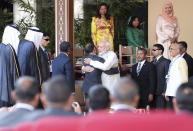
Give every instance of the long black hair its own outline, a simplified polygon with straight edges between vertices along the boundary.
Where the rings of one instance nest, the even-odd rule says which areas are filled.
[[[103,5],[104,6],[107,8],[107,12],[106,12],[105,16],[107,20],[110,20],[110,16],[111,16],[108,11],[109,11],[109,7],[106,3],[102,2],[103,3],[100,3],[97,9],[96,16],[97,18],[101,18],[100,9]]]
[[[134,22],[137,17],[138,19],[139,20],[139,18],[138,16],[130,16],[129,20],[128,21],[128,26],[134,28],[133,25],[133,20]],[[140,21],[139,21],[139,25],[138,24],[137,28],[140,29]]]

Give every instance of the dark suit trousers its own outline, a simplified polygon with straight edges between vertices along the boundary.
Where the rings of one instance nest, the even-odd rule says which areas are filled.
[[[145,109],[148,104],[148,100],[144,99],[140,99],[138,104],[138,108],[141,108]]]
[[[157,110],[158,109],[165,109],[167,104],[164,96],[160,95],[155,95],[155,101]]]
[[[175,97],[169,96],[169,105],[170,109],[173,109],[173,98]]]

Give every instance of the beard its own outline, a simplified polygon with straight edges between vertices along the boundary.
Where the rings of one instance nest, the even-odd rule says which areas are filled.
[[[102,51],[101,53],[100,51],[98,55],[101,56],[107,52],[108,51]]]

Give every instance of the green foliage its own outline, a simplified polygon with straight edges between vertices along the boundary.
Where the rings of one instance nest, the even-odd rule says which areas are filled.
[[[7,24],[9,24],[13,23],[13,12],[12,12],[8,10],[5,11],[3,8],[0,8],[0,42],[2,42],[2,37],[4,29]],[[8,0],[5,1],[5,0],[4,1],[4,2],[8,2]]]
[[[26,36],[25,35],[27,32],[28,27],[29,27],[33,26],[33,22],[35,18],[36,11],[35,10],[31,5],[29,1],[29,0],[26,1],[28,2],[24,2],[23,0],[13,0],[13,3],[17,3],[21,9],[20,11],[22,11],[29,14],[28,16],[24,17],[16,23],[17,28],[18,27],[21,34],[20,37],[20,39],[22,39]]]
[[[33,7],[32,7],[29,1],[29,0],[26,1],[28,2],[24,2],[23,0],[14,0],[19,6],[23,12],[28,13],[30,14],[26,17],[24,17],[16,23],[21,33],[21,39],[23,39],[27,31],[28,27],[34,26],[33,23],[34,19],[35,19],[37,26],[42,32],[45,32],[49,34],[50,36],[50,41],[51,39],[49,46],[47,47],[50,52],[54,53],[55,49],[55,13],[54,4],[54,0],[39,0],[37,1],[39,6],[36,11]]]
[[[37,24],[41,31],[48,33],[50,37],[50,43],[47,48],[51,53],[54,53],[55,51],[55,15],[54,0],[39,0],[39,3],[43,4],[38,8],[37,14],[36,12],[37,16]]]
[[[82,45],[83,47],[87,42],[91,42],[92,41],[91,36],[91,23],[92,19],[91,18],[96,15],[97,6],[101,3],[99,2],[106,2],[109,6],[109,11],[110,13],[114,18],[115,35],[114,38],[114,45],[116,52],[118,49],[118,45],[121,44],[127,44],[126,38],[125,37],[125,33],[127,25],[128,18],[131,16],[131,9],[134,7],[138,6],[139,3],[144,3],[144,0],[93,0],[95,1],[91,4],[90,2],[85,1],[83,8],[84,12],[84,19],[79,19],[81,18],[75,19],[75,41],[76,45],[78,43]]]

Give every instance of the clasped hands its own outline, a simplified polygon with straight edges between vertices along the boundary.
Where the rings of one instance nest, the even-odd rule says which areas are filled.
[[[86,72],[90,72],[94,71],[94,68],[90,66],[84,66],[83,71]],[[90,64],[90,63],[92,59],[89,58],[85,58],[84,61],[86,64]]]

